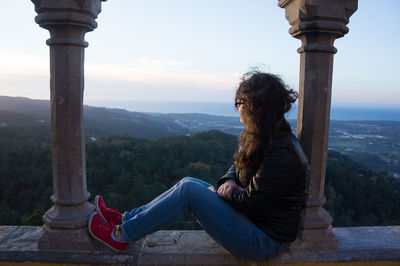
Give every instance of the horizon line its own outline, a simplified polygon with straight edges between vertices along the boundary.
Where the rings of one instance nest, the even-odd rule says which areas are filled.
[[[232,103],[233,106],[233,101],[195,101],[189,100],[185,101],[175,100],[177,101],[165,100],[160,100],[138,99],[127,100],[125,99],[108,100],[94,99],[84,99],[84,105],[90,105],[85,103],[86,101],[93,102],[102,102],[102,104],[109,102],[110,103],[126,103],[130,102],[153,103],[171,103],[204,104],[227,104]],[[337,101],[339,102],[332,101],[330,106],[339,107],[354,107],[355,104],[358,107],[379,107],[396,108],[400,108],[400,104],[388,103],[376,103],[354,102],[343,102]],[[32,100],[37,100],[41,101],[44,100],[50,101],[50,98],[31,98],[27,96],[18,96],[0,95],[0,97],[20,98],[24,98]],[[294,107],[292,108],[296,108],[298,104],[297,100]],[[108,107],[106,106],[97,106],[100,107]],[[114,106],[110,108],[115,108]]]

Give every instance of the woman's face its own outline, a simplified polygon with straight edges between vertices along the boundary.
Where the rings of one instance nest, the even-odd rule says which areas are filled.
[[[247,113],[245,109],[244,104],[240,104],[238,107],[238,112],[240,116],[240,122],[245,125],[247,120]]]
[[[235,104],[236,108],[237,109],[240,116],[240,122],[245,125],[248,117],[248,114],[245,106],[245,102],[244,100],[239,98],[240,99],[237,99]]]

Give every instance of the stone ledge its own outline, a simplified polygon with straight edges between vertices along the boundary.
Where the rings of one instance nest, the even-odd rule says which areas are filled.
[[[234,257],[224,250],[203,231],[159,231],[132,245],[125,252],[117,253],[111,250],[100,243],[95,242],[92,252],[81,252],[73,251],[58,252],[38,250],[37,242],[42,233],[42,227],[22,226],[0,226],[0,262],[24,262],[102,264],[163,265],[167,264],[218,265],[266,265],[308,263],[312,262],[318,263],[374,261],[387,262],[400,265],[400,226],[354,227],[336,228],[332,229],[340,244],[336,250],[305,251],[290,249],[279,257],[264,263],[246,261]]]

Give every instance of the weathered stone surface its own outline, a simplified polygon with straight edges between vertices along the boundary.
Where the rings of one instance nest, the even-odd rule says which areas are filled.
[[[17,262],[36,262],[59,263],[77,263],[100,264],[137,264],[138,253],[140,248],[142,245],[142,241],[131,243],[129,248],[125,251],[120,253],[115,252],[101,243],[96,241],[93,250],[90,252],[83,250],[79,250],[73,251],[69,250],[45,251],[38,249],[38,242],[42,235],[43,227],[25,226],[17,227],[19,226],[0,226],[0,235],[4,237],[0,242],[0,261]]]
[[[38,251],[38,246],[37,242],[42,234],[42,227],[28,226],[22,226],[18,227],[7,235],[0,243],[0,250],[17,251]]]
[[[232,256],[212,239],[203,231],[159,231],[145,238],[138,262],[139,265],[151,264],[152,265],[163,264],[167,261],[172,264],[212,264],[216,265],[237,264],[240,260]]]
[[[87,190],[85,152],[83,126],[84,56],[84,48],[89,46],[84,39],[85,33],[97,27],[96,19],[101,10],[101,0],[61,0],[57,1],[49,0],[31,0],[35,5],[35,10],[38,14],[35,19],[38,24],[50,32],[50,39],[46,41],[50,48],[50,72],[51,138],[54,194],[50,197],[54,204],[45,214],[43,218],[45,224],[42,236],[39,241],[39,248],[43,250],[91,250],[93,246],[92,239],[88,233],[87,226],[88,218],[95,208],[87,201],[91,195]]]
[[[356,227],[334,228],[333,231],[336,236],[340,239],[338,249],[366,250],[370,249],[375,250],[390,250],[394,248],[400,249],[400,226],[374,226],[370,227]]]
[[[38,14],[34,20],[42,27],[47,28],[48,26],[52,27],[56,24],[64,25],[69,24],[88,28],[88,30],[92,30],[98,26],[95,20],[101,11],[101,0],[77,0],[73,1],[69,0],[60,0],[56,1],[50,0],[31,0],[35,5],[35,10]]]
[[[64,211],[66,215],[60,219],[65,220],[75,215],[74,220],[79,220],[78,214],[74,212],[74,207],[83,203],[91,196],[86,189],[85,157],[83,141],[82,118],[84,79],[84,49],[87,45],[83,38],[87,31],[93,30],[96,16],[100,11],[100,0],[82,1],[82,5],[75,1],[60,1],[43,0],[34,2],[37,14],[36,21],[50,31],[50,39],[46,42],[50,47],[50,75],[51,109],[52,156],[54,183],[54,194],[51,199],[56,203],[55,209],[59,206],[75,206],[69,209],[52,211],[58,213]],[[87,222],[83,220],[75,223]],[[52,227],[58,227],[55,223]]]
[[[197,254],[227,254],[216,242],[210,241],[210,237],[203,231],[194,230],[180,231],[172,231],[164,230],[150,235],[145,238],[142,249],[142,254],[167,253],[179,253],[186,254],[184,253]],[[193,243],[198,243],[192,250],[186,248]]]
[[[296,134],[310,162],[310,176],[309,193],[304,218],[302,222],[299,238],[296,242],[295,249],[335,249],[337,245],[337,240],[332,232],[331,225],[333,220],[330,214],[322,208],[325,201],[324,192],[330,113],[333,65],[333,55],[337,51],[333,44],[336,38],[344,36],[348,31],[347,25],[349,18],[357,8],[357,0],[281,0],[278,5],[285,9],[286,17],[292,27],[288,30],[292,36],[301,40],[302,46],[297,50],[300,54],[300,71],[299,94],[297,127]]]
[[[0,246],[1,244],[2,243],[4,238],[8,236],[9,234],[19,228],[17,227],[19,226],[2,226],[0,232]]]
[[[117,253],[96,240],[93,251],[45,251],[37,249],[37,244],[42,227],[6,227],[0,226],[0,235],[4,237],[0,242],[0,261],[15,262],[69,263],[92,264],[135,265],[172,265],[176,264],[201,265],[254,265],[305,264],[312,262],[354,262],[367,264],[371,261],[375,261],[377,266],[381,262],[390,261],[394,263],[385,265],[400,265],[400,226],[376,227],[358,227],[334,228],[333,231],[339,241],[339,247],[335,250],[289,250],[278,257],[267,262],[258,262],[242,260],[234,257],[225,251],[203,231],[160,231],[150,235],[141,241],[131,243],[126,251]]]

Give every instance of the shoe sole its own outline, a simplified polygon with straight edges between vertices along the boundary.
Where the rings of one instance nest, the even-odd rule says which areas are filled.
[[[96,215],[96,212],[95,212],[93,213],[92,213],[89,219],[88,225],[89,231],[93,238],[94,238],[102,243],[106,245],[110,248],[117,252],[121,252],[124,250],[120,250],[115,248],[106,242],[96,236],[95,235],[92,231],[91,228],[92,218],[93,220],[94,215]]]
[[[99,198],[99,195],[96,195],[95,200],[95,206],[96,210],[100,215],[104,222],[108,222],[108,221],[103,215],[100,210],[98,202]]]

